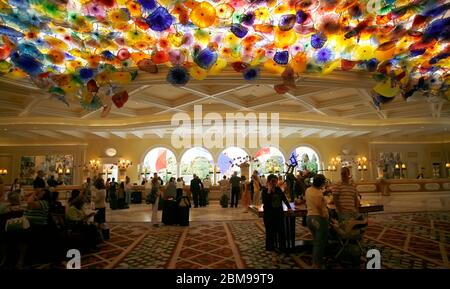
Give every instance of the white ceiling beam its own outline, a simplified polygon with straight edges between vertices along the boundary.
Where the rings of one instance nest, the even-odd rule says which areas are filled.
[[[200,96],[203,100],[204,101],[209,99],[213,99],[236,109],[240,109],[245,108],[244,104],[238,104],[232,101],[227,100],[219,97],[221,96],[243,88],[249,86],[247,85],[243,85],[245,86],[240,86],[218,93],[210,95],[196,90],[192,88],[188,87],[180,87],[180,89],[187,91],[195,95]]]
[[[335,133],[337,131],[327,130],[322,130],[319,134],[319,136],[320,138],[324,138],[331,135]]]
[[[139,138],[139,139],[143,139],[144,135],[145,134],[141,131],[131,131],[130,133],[135,136]]]
[[[309,129],[304,129],[300,134],[302,138],[305,138],[312,135],[320,132],[321,130],[322,129],[311,128],[307,128]]]
[[[281,134],[283,138],[287,137],[297,132],[298,132],[299,128],[291,127],[287,127],[282,129],[281,130]]]
[[[103,109],[101,108],[96,110],[90,111],[82,111],[81,115],[80,113],[80,118],[82,119],[86,119],[91,117],[95,115],[96,113],[101,111]]]
[[[32,101],[28,103],[24,109],[18,114],[19,117],[28,116],[36,106],[38,106],[41,102],[50,98],[50,95],[49,95],[39,98],[35,96],[34,96]]]
[[[337,131],[339,132],[335,132],[332,136],[337,138],[345,136],[350,134],[354,132],[351,131]]]
[[[8,130],[8,134],[11,134],[26,138],[34,138],[39,137],[35,134],[29,133],[30,132],[20,131]]]
[[[111,109],[110,113],[123,116],[130,117],[136,117],[137,115],[136,111],[135,110],[123,107],[114,109],[116,108]]]
[[[110,134],[107,132],[101,132],[93,131],[89,131],[90,133],[102,138],[106,139],[110,139]]]
[[[320,109],[332,108],[336,107],[352,105],[359,104],[364,101],[359,97],[355,96],[348,96],[350,97],[334,98],[329,100],[323,101],[318,103],[316,107]]]
[[[355,131],[357,132],[352,132],[352,133],[347,136],[349,137],[357,137],[368,134],[371,132],[369,131]]]
[[[357,92],[368,102],[370,106],[376,113],[380,119],[387,119],[387,114],[380,109],[381,108],[376,107],[374,103],[373,104],[373,99],[367,91],[366,89],[357,89]]]
[[[49,130],[32,130],[31,132],[35,134],[36,134],[47,137],[51,138],[60,139],[61,137],[61,135],[57,133],[53,132]]]
[[[68,130],[58,130],[58,132],[66,135],[81,139],[85,139],[86,137],[87,136],[83,133],[78,131]]]
[[[125,132],[121,132],[111,131],[111,135],[112,134],[120,138],[125,139],[127,138],[127,133]]]
[[[385,135],[395,133],[399,131],[397,130],[385,130],[381,129],[377,131],[375,131],[370,133],[369,137],[380,137]]]

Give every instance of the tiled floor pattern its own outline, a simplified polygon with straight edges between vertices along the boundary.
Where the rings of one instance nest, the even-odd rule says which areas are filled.
[[[111,224],[111,238],[99,253],[87,255],[82,260],[83,268],[249,268],[267,269],[272,268],[309,268],[311,264],[311,252],[294,253],[288,254],[265,252],[264,226],[261,219],[235,221],[205,221],[191,222],[189,227],[163,226],[158,228],[152,227],[147,223],[119,223]],[[364,248],[369,249],[377,248],[382,254],[382,268],[409,268],[413,269],[432,268],[449,268],[450,250],[450,212],[375,214],[370,216],[369,227],[364,237]],[[308,228],[303,227],[299,218],[296,227],[297,239],[311,239]],[[39,268],[54,268],[54,265],[44,265]]]

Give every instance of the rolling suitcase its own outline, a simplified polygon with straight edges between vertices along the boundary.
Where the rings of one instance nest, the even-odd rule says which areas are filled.
[[[176,201],[172,200],[164,200],[164,202],[162,214],[162,222],[166,225],[173,225],[177,223],[177,205]]]

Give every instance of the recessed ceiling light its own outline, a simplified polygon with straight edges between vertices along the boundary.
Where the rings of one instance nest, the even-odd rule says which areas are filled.
[[[5,128],[4,127],[4,131],[7,131],[9,129]]]

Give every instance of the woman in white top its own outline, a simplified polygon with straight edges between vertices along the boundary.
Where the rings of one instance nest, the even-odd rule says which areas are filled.
[[[177,178],[176,187],[176,199],[178,200],[183,196],[184,184],[184,183],[181,178]]]
[[[211,180],[208,174],[205,179],[203,181],[203,185],[204,191],[203,189],[204,206],[209,205],[209,198],[208,198],[211,186],[212,186]]]
[[[151,189],[151,194],[155,194],[156,196],[155,202],[152,205],[152,213],[151,222],[153,225],[154,226],[159,226],[159,223],[157,217],[158,208],[160,196],[160,188],[161,184],[159,179],[157,173],[154,173],[154,176],[152,180],[151,181],[152,188]]]
[[[314,177],[312,186],[307,189],[305,193],[307,210],[307,225],[314,239],[313,256],[313,268],[318,269],[323,268],[323,259],[327,242],[328,230],[329,222],[327,205],[323,195],[323,188],[326,182],[325,175],[319,174]]]

